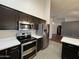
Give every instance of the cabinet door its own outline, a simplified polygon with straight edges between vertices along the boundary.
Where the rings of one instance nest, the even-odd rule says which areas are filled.
[[[79,59],[79,46],[78,48],[78,59]]]
[[[62,59],[78,59],[78,55],[77,57],[78,53],[78,47],[76,46],[64,43],[63,42],[62,54]]]
[[[37,52],[38,52],[42,49],[43,45],[43,38],[39,38],[41,39],[37,39]]]
[[[14,47],[7,49],[7,55],[11,56],[10,57],[10,59],[19,59],[20,57],[20,51],[18,46],[17,46],[15,47]]]
[[[17,21],[16,23],[17,19],[17,11],[14,10],[5,6],[0,5],[0,30],[16,30],[17,29],[16,24],[17,26]]]
[[[14,51],[13,51],[9,53],[10,59],[19,59],[19,52],[20,51],[16,50]]]
[[[28,15],[24,13],[20,12],[18,12],[19,20],[20,21],[28,21]]]
[[[4,50],[0,51],[0,59],[10,59],[10,57],[11,56],[7,55],[7,50]]]
[[[6,55],[6,50],[2,50],[1,52],[0,50],[0,55]]]

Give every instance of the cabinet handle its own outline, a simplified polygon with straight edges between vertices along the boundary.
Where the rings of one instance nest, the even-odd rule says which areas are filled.
[[[75,46],[69,45],[68,46],[68,47],[72,47],[73,48]]]
[[[0,58],[10,58],[10,56],[8,55],[0,55]]]
[[[11,50],[15,50],[19,47],[14,47],[12,48],[11,49]]]

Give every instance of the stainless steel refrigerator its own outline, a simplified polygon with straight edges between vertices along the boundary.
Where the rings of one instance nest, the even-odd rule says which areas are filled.
[[[42,42],[43,46],[42,49],[45,49],[49,44],[49,40],[48,36],[49,38],[49,33],[48,29],[47,24],[39,24],[38,26],[37,35],[43,36],[43,41],[42,39],[43,43]]]

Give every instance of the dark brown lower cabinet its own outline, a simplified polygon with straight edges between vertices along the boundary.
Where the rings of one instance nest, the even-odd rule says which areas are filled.
[[[43,38],[39,38],[38,40],[37,38],[37,52],[39,52],[43,47]]]
[[[65,43],[63,43],[62,52],[62,59],[79,59],[79,47],[77,46]]]
[[[15,46],[17,47],[13,47],[2,51],[0,51],[0,59],[20,59],[20,53],[19,46]]]
[[[10,59],[19,59],[19,52],[16,48],[16,50],[12,51],[8,54],[10,57]]]

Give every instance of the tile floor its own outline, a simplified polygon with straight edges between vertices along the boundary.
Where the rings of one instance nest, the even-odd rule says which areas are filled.
[[[42,50],[39,52],[37,54],[33,59],[61,59],[62,44],[61,43],[57,43],[53,41],[50,41],[49,45],[46,49]]]

